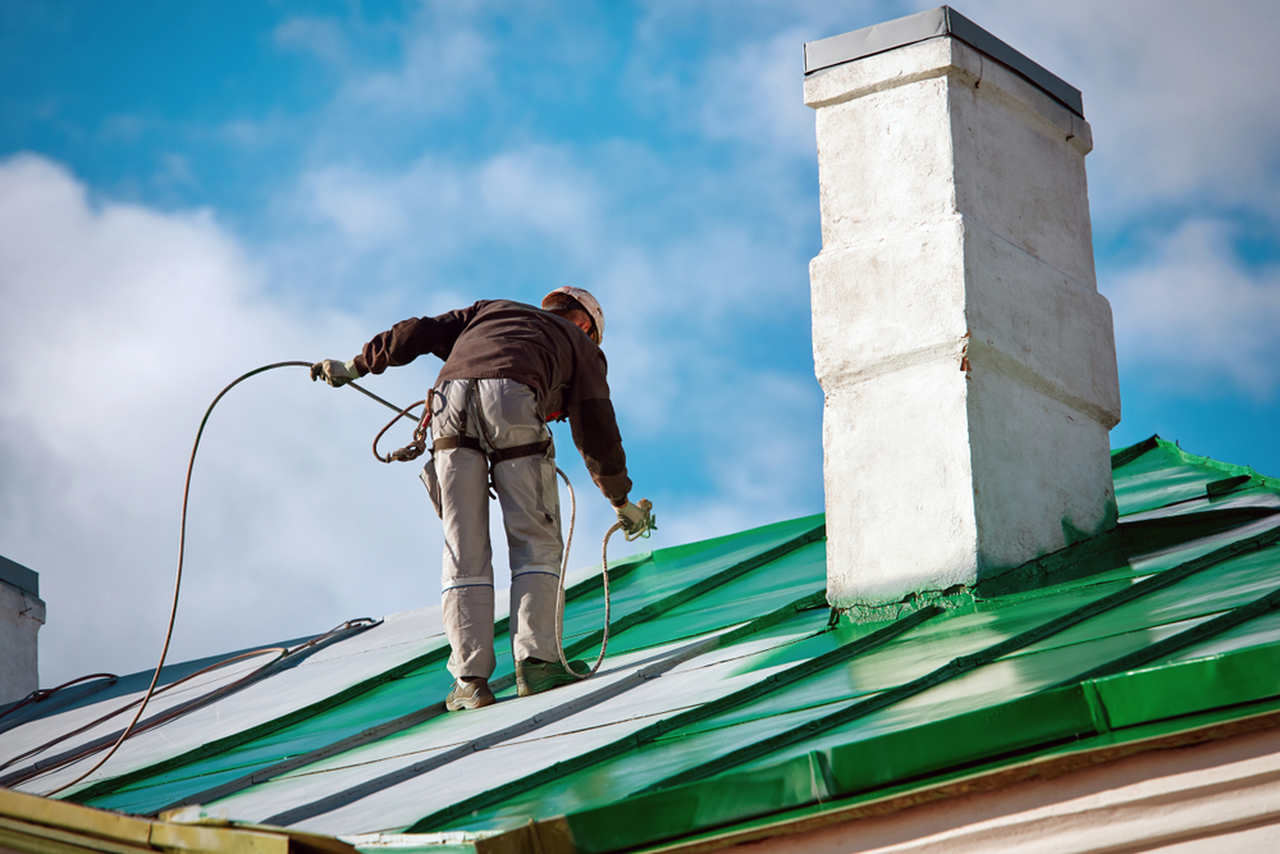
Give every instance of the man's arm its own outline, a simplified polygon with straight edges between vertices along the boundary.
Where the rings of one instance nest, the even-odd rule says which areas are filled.
[[[407,364],[427,352],[446,360],[457,338],[478,309],[481,303],[477,303],[469,308],[452,311],[435,317],[411,318],[397,323],[390,329],[380,333],[364,345],[361,352],[351,361],[359,376],[382,373],[387,367]]]
[[[572,404],[569,409],[569,418],[574,441],[594,482],[615,507],[625,504],[632,484],[627,472],[625,455],[611,402],[606,398],[595,398]]]

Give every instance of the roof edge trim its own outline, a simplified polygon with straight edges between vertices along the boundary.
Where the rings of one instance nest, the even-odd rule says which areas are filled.
[[[1068,750],[1048,748],[1049,752],[1027,758],[1012,765],[988,765],[932,776],[895,787],[880,796],[853,795],[834,802],[805,804],[781,809],[776,814],[742,818],[691,831],[688,836],[665,843],[655,842],[643,849],[657,854],[717,850],[726,847],[891,813],[930,801],[1001,789],[1026,780],[1054,777],[1087,766],[1101,765],[1152,750],[1179,748],[1280,728],[1280,704],[1272,702],[1260,711],[1224,720],[1220,715],[1201,717],[1181,728],[1171,729],[1131,741],[1115,742],[1108,733],[1074,743]],[[732,781],[719,777],[716,782],[731,788]],[[567,817],[571,828],[580,812]],[[563,822],[566,816],[548,821]]]

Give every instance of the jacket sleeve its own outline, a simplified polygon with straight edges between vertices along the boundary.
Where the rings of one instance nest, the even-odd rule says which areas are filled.
[[[625,503],[632,484],[627,474],[626,461],[614,409],[610,400],[607,379],[607,363],[602,352],[594,345],[587,344],[584,337],[575,365],[575,374],[572,384],[574,390],[569,399],[567,409],[574,441],[594,482],[615,507]]]
[[[408,364],[421,355],[429,353],[446,360],[456,340],[481,305],[477,303],[469,308],[452,311],[435,317],[410,318],[396,324],[390,329],[380,333],[367,343],[353,361],[360,375],[382,373],[387,367]]]
[[[574,441],[593,480],[613,505],[618,506],[626,502],[632,483],[627,473],[625,454],[612,405],[609,399],[587,399],[569,407],[569,418]]]

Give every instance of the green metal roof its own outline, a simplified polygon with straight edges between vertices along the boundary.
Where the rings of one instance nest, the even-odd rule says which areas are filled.
[[[224,715],[192,713],[125,744],[121,761],[70,795],[83,804],[142,814],[193,802],[213,814],[343,836],[410,833],[466,850],[491,835],[528,833],[532,818],[585,852],[641,847],[833,808],[1024,761],[1181,732],[1215,722],[1249,720],[1280,707],[1280,483],[1250,470],[1191,455],[1155,438],[1112,454],[1120,523],[1115,531],[1018,567],[949,596],[923,595],[854,615],[832,615],[825,602],[825,538],[821,515],[630,558],[614,570],[610,655],[598,677],[546,694],[515,700],[505,636],[499,636],[498,704],[475,712],[447,716],[438,701],[449,687],[445,645],[438,633],[409,644],[410,624],[388,620],[239,695],[257,716],[232,715],[234,698],[218,700]],[[570,588],[565,618],[567,652],[585,655],[599,644],[600,579],[592,577]],[[57,734],[75,708],[27,721],[0,736],[0,763],[11,739]],[[16,787],[40,792],[53,778],[32,777]],[[324,685],[348,645],[342,679]],[[0,783],[32,761],[0,769]]]

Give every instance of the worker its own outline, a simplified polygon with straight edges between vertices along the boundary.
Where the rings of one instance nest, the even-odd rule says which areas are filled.
[[[488,520],[489,487],[500,502],[508,544],[511,576],[510,621],[518,694],[523,697],[578,680],[562,666],[555,626],[563,548],[554,447],[547,420],[568,417],[574,441],[596,485],[615,508],[623,531],[635,535],[648,527],[648,513],[627,499],[632,487],[606,379],[606,360],[600,348],[605,322],[598,301],[585,289],[565,285],[550,292],[538,307],[505,300],[484,301],[434,317],[409,318],[376,336],[350,361],[326,359],[313,365],[311,375],[335,387],[431,352],[445,362],[427,399],[431,415],[432,453],[421,475],[443,524],[442,616],[451,651],[448,668],[455,680],[446,698],[447,710],[475,709],[495,702],[487,681],[494,671],[494,583]],[[584,662],[569,662],[579,675],[588,671]]]

